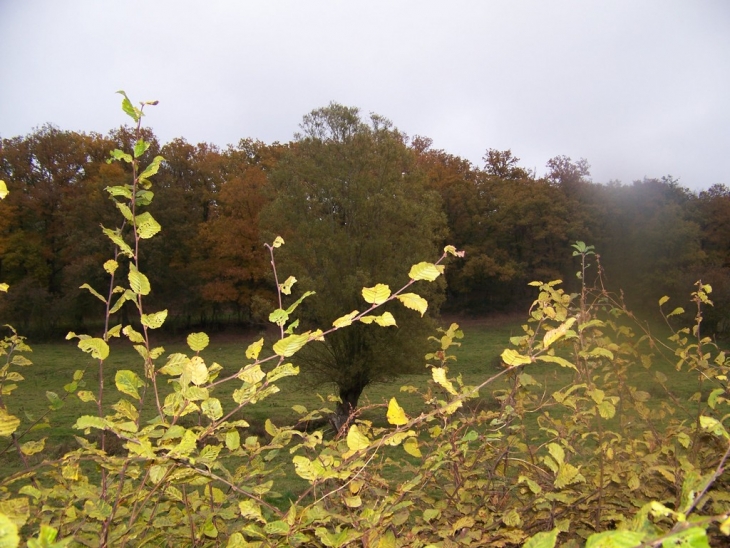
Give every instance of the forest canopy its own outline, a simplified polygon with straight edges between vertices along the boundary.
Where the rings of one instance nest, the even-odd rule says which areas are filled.
[[[410,252],[451,244],[466,251],[466,257],[447,270],[443,311],[461,314],[483,314],[522,308],[531,298],[527,282],[562,278],[569,289],[577,284],[569,247],[576,239],[595,245],[611,291],[623,290],[632,308],[653,307],[661,295],[681,298],[698,278],[713,286],[715,307],[704,324],[720,334],[730,329],[730,189],[720,184],[695,193],[671,177],[647,178],[628,184],[592,181],[588,161],[559,156],[547,162],[548,175],[540,176],[522,166],[512,150],[485,149],[483,165],[476,165],[447,151],[434,149],[429,137],[409,137],[378,114],[363,123],[358,109],[333,103],[303,117],[301,134],[289,143],[266,144],[255,139],[244,139],[223,149],[208,143],[191,144],[181,137],[161,145],[149,129],[144,136],[151,144],[141,161],[163,156],[150,211],[163,227],[164,237],[149,243],[142,258],[154,274],[152,300],[169,308],[168,329],[235,324],[246,326],[265,324],[274,293],[261,231],[297,232],[303,209],[293,207],[306,182],[318,181],[316,202],[323,210],[357,188],[331,174],[336,169],[367,170],[381,186],[375,191],[399,198],[373,206],[359,244],[348,234],[329,241],[329,256],[351,261],[372,253],[375,236]],[[110,226],[117,212],[103,189],[131,179],[123,164],[106,164],[110,149],[132,147],[132,129],[121,127],[105,135],[64,130],[48,124],[27,135],[2,139],[0,176],[13,191],[0,205],[0,277],[13,288],[1,304],[3,317],[27,333],[46,336],[88,326],[98,316],[93,297],[78,286],[103,280],[102,259],[109,254],[110,244],[98,225]],[[402,214],[423,222],[422,242],[404,241]],[[357,283],[366,284],[375,273],[364,265]],[[334,218],[353,213],[331,209],[326,214]],[[351,154],[357,153],[368,157],[358,164]],[[337,120],[323,115],[336,112]]]

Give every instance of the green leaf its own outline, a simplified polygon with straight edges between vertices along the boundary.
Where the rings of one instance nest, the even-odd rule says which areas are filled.
[[[149,212],[145,212],[135,217],[136,230],[140,238],[145,239],[151,238],[161,230],[161,226],[159,224],[152,216]]]
[[[187,338],[187,343],[191,350],[195,352],[199,352],[205,349],[209,344],[209,338],[207,334],[203,332],[189,334]]]
[[[404,410],[397,402],[395,398],[391,398],[388,405],[387,416],[388,423],[392,425],[399,426],[407,424],[408,420]]]
[[[148,166],[144,170],[138,177],[139,181],[144,181],[158,172],[161,163],[165,159],[161,156],[156,156]]]
[[[141,138],[134,144],[134,158],[138,158],[144,154],[150,147],[150,143],[145,141]]]
[[[255,501],[251,500],[243,500],[245,501],[240,501],[238,505],[241,516],[245,519],[253,519],[265,523],[265,520],[262,515],[260,507]]]
[[[151,329],[156,329],[162,326],[168,314],[167,308],[159,312],[150,314],[142,314],[140,320],[143,325]]]
[[[266,375],[268,382],[272,383],[282,378],[291,376],[295,376],[299,374],[299,367],[294,366],[290,363],[284,363],[277,366]]]
[[[726,439],[730,439],[730,435],[724,427],[721,422],[716,419],[712,417],[702,415],[700,418],[700,424],[702,428],[711,432],[717,436],[723,437]]]
[[[444,272],[444,266],[426,262],[421,262],[412,266],[409,272],[410,279],[415,280],[420,280],[433,281]]]
[[[289,276],[285,282],[279,285],[281,292],[286,295],[291,295],[291,289],[298,280],[293,276]]]
[[[264,532],[269,535],[276,535],[283,536],[289,534],[289,527],[288,523],[282,520],[278,520],[276,521],[268,522],[264,527]]]
[[[367,448],[370,444],[370,440],[364,435],[360,431],[357,425],[353,424],[350,428],[347,435],[347,445],[350,450],[354,452]]]
[[[283,357],[290,357],[303,347],[309,340],[309,332],[299,335],[293,334],[278,341],[273,345],[273,349],[276,355]]]
[[[131,289],[135,294],[142,295],[149,295],[151,288],[148,278],[138,270],[134,263],[130,263],[128,277]]]
[[[64,405],[64,403],[55,392],[51,391],[46,391],[46,396],[50,403],[49,408],[54,411],[61,409]]]
[[[610,419],[614,417],[616,410],[613,404],[607,400],[604,400],[597,405],[598,410],[601,417],[605,419]]]
[[[397,299],[406,307],[410,309],[414,310],[418,312],[423,316],[427,310],[428,306],[428,301],[422,297],[414,293],[405,293],[403,294],[397,295]]]
[[[93,295],[106,304],[106,299],[101,295],[87,283],[86,283],[79,287],[79,289],[86,289]]]
[[[227,432],[225,436],[225,444],[227,448],[231,451],[237,450],[240,446],[240,436],[238,430],[234,429]]]
[[[109,354],[109,346],[103,339],[97,338],[91,338],[89,339],[84,339],[79,341],[78,346],[81,350],[87,353],[90,353],[94,359],[105,360]]]
[[[263,337],[258,340],[252,343],[247,347],[245,354],[247,359],[256,360],[258,357],[263,347],[264,339]]]
[[[373,287],[367,288],[368,287],[362,289],[362,295],[365,301],[374,305],[380,305],[387,301],[391,293],[389,286],[384,284],[378,284]]]
[[[539,532],[528,539],[523,546],[523,548],[554,548],[557,541],[557,537],[560,531],[556,528],[549,532]]]
[[[618,530],[614,531],[608,531],[591,535],[587,540],[584,548],[633,548],[642,544],[645,534],[637,532],[625,530]]]
[[[202,402],[201,409],[204,415],[215,421],[219,419],[223,416],[223,410],[219,399],[215,398],[210,398]]]
[[[146,385],[135,372],[128,370],[118,370],[115,375],[115,383],[118,390],[123,393],[132,397],[136,400],[140,400],[138,389],[143,387]]]
[[[122,254],[130,258],[133,258],[134,254],[130,246],[124,241],[122,237],[117,230],[113,230],[102,227],[102,231],[119,249]]]
[[[131,210],[126,204],[114,201],[115,205],[119,210],[127,221],[132,221],[133,219],[133,215]]]
[[[138,122],[142,114],[141,110],[133,106],[126,93],[122,90],[115,92],[123,96],[122,106],[122,110],[136,122]]]

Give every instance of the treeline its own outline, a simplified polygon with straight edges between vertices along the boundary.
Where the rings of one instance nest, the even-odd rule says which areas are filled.
[[[561,156],[549,160],[544,177],[525,169],[511,151],[486,150],[482,166],[433,147],[429,138],[401,136],[408,157],[397,160],[404,165],[403,185],[416,178],[427,183],[430,214],[445,218],[444,242],[466,251],[466,257],[447,269],[447,298],[442,309],[454,313],[482,314],[524,307],[535,298],[527,282],[562,278],[569,289],[577,287],[570,244],[579,239],[596,247],[611,291],[623,291],[631,308],[654,307],[658,298],[665,294],[679,298],[699,279],[712,285],[715,304],[704,323],[719,333],[730,329],[730,189],[718,184],[696,194],[669,177],[639,180],[629,185],[592,183],[588,163]],[[194,145],[179,137],[162,146],[150,132],[146,138],[153,144],[142,159],[143,165],[159,154],[166,158],[155,180],[155,198],[149,209],[164,231],[143,250],[154,291],[152,299],[169,310],[168,325],[174,329],[234,323],[248,326],[265,322],[273,306],[273,281],[263,243],[261,214],[274,200],[302,140],[269,145],[249,138],[225,149],[204,143]],[[79,286],[85,282],[99,289],[107,284],[101,265],[114,250],[99,227],[116,228],[118,215],[104,188],[129,182],[131,175],[123,163],[108,164],[109,150],[133,148],[131,129],[119,128],[106,135],[78,133],[46,125],[27,135],[2,140],[0,175],[11,191],[0,205],[0,278],[13,288],[0,304],[2,317],[26,333],[50,335],[71,328],[91,328],[101,315],[100,302]],[[321,202],[337,208],[338,190]],[[396,225],[384,223],[382,231],[399,230]],[[422,198],[406,193],[411,201]]]

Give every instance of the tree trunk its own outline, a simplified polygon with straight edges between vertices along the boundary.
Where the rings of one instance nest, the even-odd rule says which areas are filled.
[[[335,412],[330,419],[332,424],[338,433],[345,426],[349,424],[350,417],[356,408],[360,397],[366,385],[367,384],[360,383],[344,387],[339,387],[339,396],[341,401],[338,404]]]

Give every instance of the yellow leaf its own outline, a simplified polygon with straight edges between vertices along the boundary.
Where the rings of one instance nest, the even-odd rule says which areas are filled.
[[[343,328],[348,326],[352,324],[352,320],[359,314],[359,310],[354,310],[354,311],[335,320],[332,325],[337,328]]]
[[[405,413],[403,409],[397,402],[395,398],[391,398],[388,405],[387,416],[388,423],[392,425],[399,426],[406,424],[408,420]]]
[[[409,272],[410,279],[415,280],[420,280],[433,281],[443,273],[444,269],[443,265],[436,265],[432,263],[425,262],[421,262],[412,266]]]
[[[261,369],[261,365],[257,364],[254,365],[250,365],[243,369],[238,375],[239,379],[250,384],[255,384],[262,380],[266,375]]]
[[[531,359],[528,357],[520,354],[512,349],[506,349],[502,352],[501,357],[505,364],[509,366],[514,366],[523,365],[531,363]]]
[[[446,377],[446,372],[445,368],[439,367],[434,367],[432,370],[432,376],[433,380],[445,389],[452,395],[456,395],[457,393],[452,384]]]
[[[421,457],[422,455],[418,446],[417,438],[413,437],[408,437],[403,444],[404,450],[409,454],[415,457]]]
[[[289,357],[296,353],[300,349],[309,341],[309,332],[299,335],[294,334],[280,340],[273,345],[273,350],[278,356]]]
[[[357,425],[352,425],[349,430],[347,436],[347,442],[348,448],[352,451],[358,451],[367,448],[370,444],[370,440],[364,435],[360,431]]]
[[[576,321],[575,318],[569,318],[568,320],[556,328],[549,331],[545,334],[543,342],[543,346],[545,349],[549,348],[552,344],[560,338],[564,336],[568,330],[573,324]]]
[[[285,243],[283,238],[281,236],[277,236],[274,241],[272,245],[272,247],[277,248],[281,246]]]
[[[397,296],[398,300],[405,306],[410,309],[418,311],[423,317],[428,307],[428,301],[422,297],[414,293],[405,293]]]
[[[253,360],[257,359],[263,346],[264,341],[263,337],[256,341],[250,344],[247,349],[245,354],[247,359],[253,359]]]
[[[397,326],[394,316],[389,312],[385,312],[381,315],[375,317],[375,322],[379,325],[383,327],[392,326]]]
[[[192,333],[188,335],[187,339],[187,343],[191,350],[195,352],[199,352],[203,350],[208,346],[209,342],[209,338],[207,334],[202,332],[197,333]]]
[[[371,304],[378,305],[382,304],[390,297],[391,291],[388,285],[382,284],[378,284],[370,288],[363,288],[362,295],[365,301]]]

